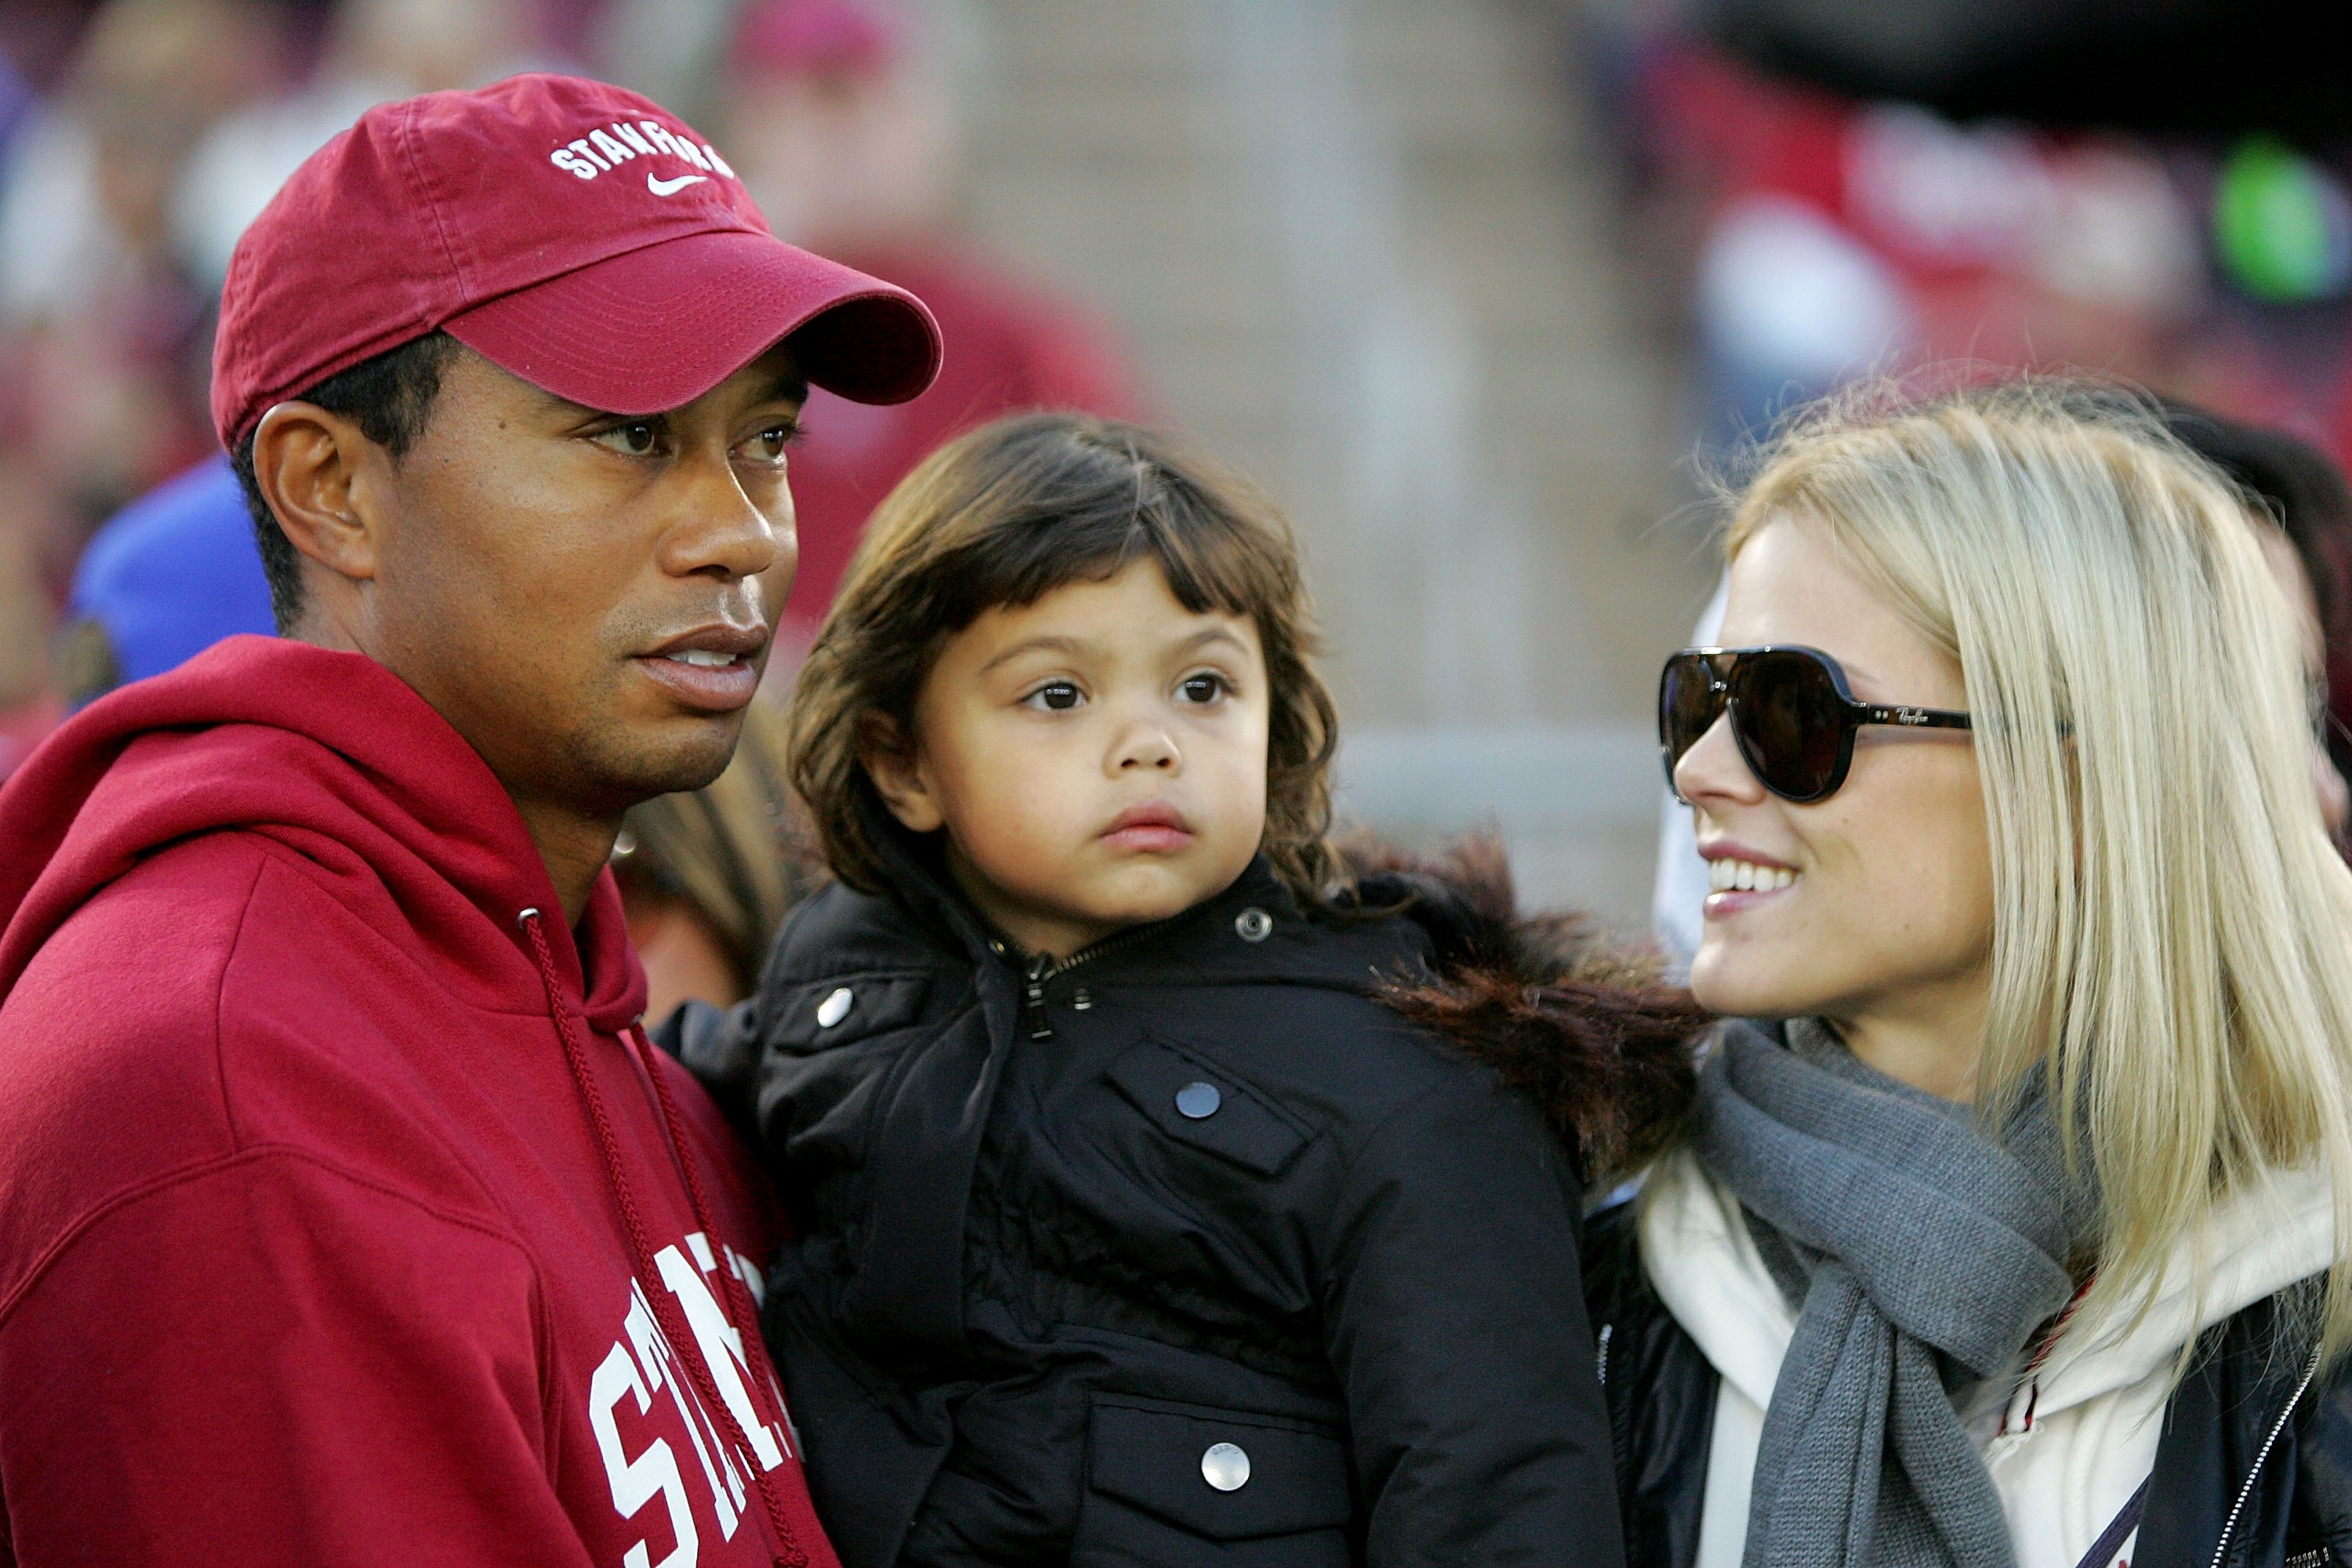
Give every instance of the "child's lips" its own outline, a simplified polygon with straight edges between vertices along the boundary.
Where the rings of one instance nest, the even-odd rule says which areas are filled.
[[[1112,849],[1131,853],[1167,853],[1181,849],[1191,843],[1193,834],[1182,815],[1164,803],[1153,802],[1136,805],[1119,814],[1100,837]]]

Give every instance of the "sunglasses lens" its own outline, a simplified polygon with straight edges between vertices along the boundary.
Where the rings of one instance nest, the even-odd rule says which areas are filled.
[[[1826,667],[1800,653],[1773,650],[1742,657],[1730,678],[1737,731],[1746,754],[1759,779],[1777,793],[1801,801],[1826,795],[1835,783],[1845,733],[1845,706]]]
[[[1661,679],[1659,721],[1660,738],[1669,771],[1706,731],[1721,710],[1721,693],[1716,690],[1707,660],[1695,654],[1677,654],[1667,660]]]

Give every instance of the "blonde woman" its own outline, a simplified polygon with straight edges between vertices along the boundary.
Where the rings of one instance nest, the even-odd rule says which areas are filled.
[[[1675,655],[1661,684],[1661,737],[1714,876],[1691,982],[1699,1002],[1724,1017],[1685,1138],[1652,1171],[1643,1199],[1596,1224],[1587,1264],[1620,1455],[1631,1563],[1675,1568],[2089,1568],[2352,1563],[2352,1296],[2336,1237],[2352,1194],[2352,875],[2331,847],[2313,795],[2296,628],[2229,484],[2139,413],[2110,399],[2021,385],[1908,405],[1888,395],[1814,417],[1770,455],[1734,516],[1723,647]]]

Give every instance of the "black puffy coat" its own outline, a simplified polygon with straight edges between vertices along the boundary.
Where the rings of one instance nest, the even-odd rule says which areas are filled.
[[[2283,1295],[2254,1303],[2207,1331],[2189,1374],[2168,1403],[2132,1561],[2133,1568],[2316,1568],[2352,1565],[2352,1368],[2338,1367],[2319,1377],[2307,1345],[2295,1335],[2292,1306]],[[1593,1215],[1587,1228],[1586,1278],[1618,1468],[1630,1568],[1691,1568],[1696,1562],[1719,1376],[1657,1296],[1639,1258],[1632,1203]]]
[[[799,1226],[771,1281],[764,1321],[803,1433],[814,1501],[847,1568],[958,1563],[1617,1565],[1621,1552],[1606,1426],[1578,1270],[1580,1192],[1570,1156],[1528,1102],[1376,997],[1391,977],[1425,978],[1444,941],[1468,953],[1460,900],[1428,889],[1412,918],[1307,919],[1262,861],[1218,898],[1057,966],[1024,964],[989,932],[912,841],[886,837],[898,897],[827,888],[790,918],[751,1003],[668,1031],[681,1052],[769,1154]],[[1681,1074],[1682,1014],[1604,987],[1549,993],[1553,1011],[1604,1057],[1630,1039]],[[1591,1089],[1585,1110],[1606,1142],[1608,1089]]]

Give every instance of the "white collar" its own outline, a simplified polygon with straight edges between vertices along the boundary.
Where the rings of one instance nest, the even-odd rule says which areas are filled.
[[[2173,1359],[2195,1335],[2252,1304],[2330,1267],[2336,1252],[2333,1193],[2324,1170],[2304,1168],[2281,1173],[2217,1202],[2209,1226],[2176,1244],[2144,1311],[2125,1310],[2097,1324],[2070,1325],[2060,1335],[2038,1373],[2040,1412],[2052,1413],[2140,1382]],[[2203,1290],[2199,1292],[2200,1262],[2206,1264]]]
[[[1797,1319],[1759,1254],[1735,1198],[1703,1170],[1686,1144],[1670,1152],[1652,1170],[1639,1197],[1638,1230],[1643,1264],[1662,1301],[1720,1374],[1760,1410],[1768,1407]]]

